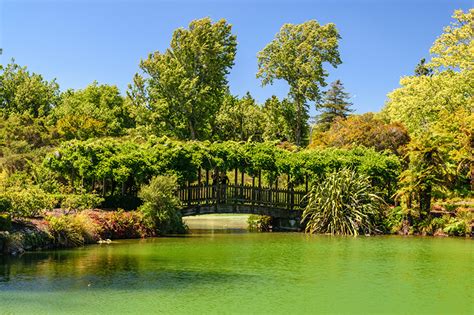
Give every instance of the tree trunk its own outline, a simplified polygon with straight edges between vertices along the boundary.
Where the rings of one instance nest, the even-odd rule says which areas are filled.
[[[302,120],[302,111],[303,105],[300,97],[295,96],[295,101],[296,119],[295,138],[295,143],[299,148],[301,145],[301,140]]]
[[[193,122],[189,118],[188,123],[191,139],[193,140],[196,140],[196,134]]]
[[[431,207],[431,200],[432,186],[430,185],[423,189],[420,193],[420,214],[423,218],[429,215]]]

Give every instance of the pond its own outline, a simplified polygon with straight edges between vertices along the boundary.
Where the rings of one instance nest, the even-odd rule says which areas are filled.
[[[316,314],[320,313],[461,314],[473,314],[473,243],[470,239],[405,237],[390,236],[353,238],[349,237],[312,236],[297,233],[248,233],[238,230],[233,233],[199,233],[178,237],[118,241],[111,244],[93,245],[77,249],[30,253],[18,258],[0,258],[0,313],[27,314],[121,314],[125,313],[204,314]]]

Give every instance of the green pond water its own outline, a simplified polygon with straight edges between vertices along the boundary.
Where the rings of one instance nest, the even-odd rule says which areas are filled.
[[[29,253],[17,258],[0,257],[0,314],[231,314],[235,313],[244,314],[357,314],[474,314],[473,259],[473,240],[456,238],[382,237],[344,237],[312,236],[296,233],[247,233],[237,230],[232,233],[220,233],[214,230],[178,237],[118,241],[108,245],[93,245],[78,249]]]

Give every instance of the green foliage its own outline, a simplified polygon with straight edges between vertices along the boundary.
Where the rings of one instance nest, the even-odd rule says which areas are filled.
[[[371,186],[369,178],[347,169],[344,169],[330,174],[321,183],[314,185],[309,194],[309,199],[308,204],[303,214],[303,222],[307,221],[306,231],[312,233],[326,233],[344,235],[373,234],[377,232],[384,205],[383,199],[378,196],[374,188]]]
[[[253,141],[262,139],[263,127],[262,121],[263,117],[262,111],[250,94],[248,92],[246,96],[240,99],[232,96],[227,96],[216,117],[216,131],[219,136],[219,139],[226,140],[242,141],[253,140]]]
[[[98,239],[97,231],[95,226],[87,215],[80,214],[75,216],[65,215],[59,216],[57,217],[51,216],[47,218],[50,233],[53,236],[55,245],[59,247],[72,247],[81,246],[94,240]]]
[[[179,210],[179,202],[175,194],[177,187],[177,178],[173,176],[160,176],[153,177],[148,185],[142,187],[139,193],[139,197],[145,202],[140,208],[140,210],[151,223],[152,221],[154,227],[158,232],[160,234],[181,233],[185,232],[185,227],[181,219],[181,216]]]
[[[264,125],[263,130],[263,136],[264,140],[271,141],[273,140],[290,141],[294,143],[296,140],[296,116],[294,104],[288,99],[279,100],[276,96],[273,96],[266,100],[262,108],[263,120]],[[304,125],[301,133],[305,136],[308,132],[308,126]]]
[[[451,69],[464,71],[465,70],[473,70],[474,61],[472,57],[474,49],[474,9],[472,8],[465,12],[461,10],[456,10],[453,15],[454,22],[449,26],[444,29],[444,33],[440,36],[437,39],[429,51],[433,56],[430,66],[439,70]]]
[[[465,195],[474,188],[474,159],[472,153],[472,147],[474,130],[473,95],[474,72],[472,55],[473,19],[474,10],[470,9],[469,12],[455,11],[453,25],[444,29],[444,33],[436,40],[431,49],[432,59],[426,66],[430,75],[419,75],[421,70],[414,76],[402,78],[400,82],[401,87],[388,94],[389,100],[384,109],[384,114],[391,122],[402,122],[409,132],[411,140],[407,148],[406,158],[409,163],[408,168],[401,175],[398,194],[403,206],[418,213],[420,219],[424,221],[431,207],[431,198],[436,197],[446,197],[448,192],[460,192]]]
[[[339,34],[334,24],[330,23],[322,26],[314,19],[300,24],[285,24],[276,35],[274,40],[258,53],[258,64],[259,70],[256,77],[262,78],[262,85],[271,84],[275,80],[281,79],[286,81],[290,88],[290,96],[294,102],[296,123],[295,132],[295,141],[297,146],[302,145],[304,140],[304,132],[308,117],[308,106],[307,101],[314,101],[319,102],[321,98],[320,88],[326,85],[325,78],[329,75],[323,67],[323,63],[328,63],[335,67],[341,63],[338,48]]]
[[[13,62],[4,66],[0,65],[0,116],[7,117],[13,113],[21,114],[28,113],[34,117],[39,117],[46,116],[57,103],[59,98],[59,86],[54,80],[50,82],[44,80],[42,76],[38,74],[29,72],[26,67],[21,67]]]
[[[215,130],[215,123],[214,118],[228,89],[226,76],[233,65],[236,51],[236,38],[231,32],[231,26],[223,19],[213,23],[209,17],[192,21],[187,29],[181,28],[174,31],[169,48],[163,53],[157,52],[150,55],[139,64],[146,77],[136,76],[134,80],[134,86],[130,87],[129,95],[133,104],[139,108],[139,115],[149,117],[141,120],[150,122],[156,133],[168,135],[183,139],[209,139]]]
[[[260,170],[266,179],[273,181],[278,176],[285,176],[289,174],[292,181],[296,185],[304,183],[306,175],[315,180],[329,172],[345,167],[351,167],[370,177],[374,185],[378,187],[388,199],[393,195],[401,166],[398,158],[394,155],[360,147],[349,150],[331,148],[327,149],[305,150],[294,152],[288,151],[271,142],[257,143],[243,143],[230,141],[218,143],[172,141],[166,138],[157,138],[151,137],[146,141],[139,139],[112,139],[104,138],[99,140],[73,141],[62,144],[57,150],[45,159],[44,165],[57,175],[60,182],[69,182],[69,186],[84,189],[88,193],[101,192],[106,200],[123,198],[127,196],[133,196],[140,186],[148,182],[152,176],[166,173],[175,174],[180,184],[189,181],[196,181],[199,168],[211,170],[215,168],[222,170],[242,169],[249,175],[257,175]],[[124,207],[124,205],[115,203],[115,207]]]
[[[61,201],[61,209],[69,211],[74,210],[78,210],[93,209],[98,207],[104,200],[104,199],[95,194],[81,193],[79,194],[68,194],[64,195]]]
[[[268,216],[260,215],[255,215],[253,214],[248,217],[247,221],[248,225],[248,229],[251,231],[255,231],[264,232],[271,231],[272,223],[272,217]]]
[[[0,208],[0,231],[8,231],[10,230],[12,226],[11,217],[8,213],[2,213]]]
[[[3,195],[0,195],[0,213],[5,212],[6,212],[11,208],[11,204],[10,200],[7,196]]]
[[[46,193],[41,189],[36,186],[30,186],[24,189],[13,188],[8,190],[3,194],[2,199],[8,199],[10,207],[6,210],[14,217],[34,217],[42,215],[45,210],[51,210],[58,201],[50,194]]]
[[[462,236],[468,236],[471,231],[471,226],[473,219],[472,211],[468,208],[458,208],[456,212],[456,216],[454,218],[450,218],[443,230],[443,231],[449,235]]]
[[[344,119],[348,117],[349,113],[353,111],[349,107],[353,104],[349,102],[350,97],[349,93],[345,92],[343,84],[340,80],[335,80],[337,81],[332,82],[330,87],[324,94],[324,100],[321,105],[317,106],[321,113],[318,117],[318,128],[324,131],[328,130],[336,119]]]
[[[108,136],[115,136],[124,134],[126,129],[133,126],[133,123],[124,100],[116,86],[100,85],[96,82],[94,82],[82,90],[73,91],[69,90],[63,93],[60,104],[55,108],[52,115],[56,123],[58,133],[67,139],[85,139],[93,137]]]
[[[321,132],[317,130],[313,131],[312,140],[309,147],[328,147],[351,148],[359,146],[363,146],[373,148],[377,151],[389,150],[393,153],[399,156],[403,156],[404,147],[410,139],[406,129],[401,123],[387,123],[377,117],[372,113],[365,113],[367,114],[349,116],[347,119],[336,119],[327,131]]]

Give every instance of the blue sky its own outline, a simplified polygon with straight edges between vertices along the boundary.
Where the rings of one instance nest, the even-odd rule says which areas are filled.
[[[238,49],[235,64],[229,77],[232,94],[244,95],[248,90],[260,103],[273,94],[283,98],[289,90],[285,82],[278,82],[271,86],[261,87],[260,81],[256,79],[257,65],[256,54],[271,40],[284,23],[300,23],[314,18],[322,24],[335,23],[341,35],[340,50],[343,63],[337,69],[328,68],[330,75],[327,82],[340,78],[350,94],[357,113],[381,110],[387,93],[397,87],[400,77],[412,74],[414,67],[422,57],[426,57],[433,42],[442,32],[443,27],[451,23],[451,15],[455,9],[468,9],[473,6],[473,1],[426,0],[386,1],[379,0],[263,1],[109,1],[101,0],[91,1],[21,1],[0,0],[0,46],[3,50],[1,64],[8,63],[12,57],[19,63],[49,79],[57,78],[62,90],[83,88],[93,81],[117,85],[123,93],[138,69],[139,60],[155,50],[163,51],[168,47],[173,30],[179,27],[186,27],[191,20],[208,16],[215,20],[224,18],[233,25],[233,32],[237,35]]]

